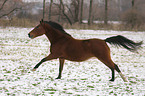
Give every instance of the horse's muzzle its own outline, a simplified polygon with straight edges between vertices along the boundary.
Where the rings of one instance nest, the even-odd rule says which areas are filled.
[[[29,32],[28,37],[32,39],[33,37],[33,36],[32,34],[31,36]]]

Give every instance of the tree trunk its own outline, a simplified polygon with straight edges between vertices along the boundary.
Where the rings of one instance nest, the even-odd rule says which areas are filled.
[[[79,22],[81,25],[83,18],[83,4],[84,0],[81,0],[81,7],[80,14],[80,18]]]
[[[43,0],[43,20],[45,17],[45,0]]]
[[[79,11],[80,5],[80,0],[76,0],[75,8],[76,6],[75,11],[75,16],[74,21],[77,22],[79,21],[79,17],[78,19],[79,15],[79,13],[80,9]]]
[[[59,10],[58,21],[59,23],[61,21],[62,9],[61,11],[62,6],[61,5],[61,1],[60,4],[57,6],[59,6]]]
[[[93,0],[90,0],[89,12],[88,25],[90,25],[92,21],[91,22],[92,16],[92,6]]]
[[[132,9],[134,6],[135,0],[132,0]]]
[[[51,20],[51,10],[53,2],[53,0],[50,1],[49,9],[49,13],[48,20]]]
[[[108,22],[108,0],[105,0],[105,11],[104,24],[106,24],[107,26]]]

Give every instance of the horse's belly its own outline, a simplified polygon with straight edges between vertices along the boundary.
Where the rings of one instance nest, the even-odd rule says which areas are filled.
[[[84,61],[92,57],[93,57],[93,55],[89,53],[85,52],[81,53],[83,52],[72,52],[71,54],[67,54],[65,57],[65,59],[72,61],[76,61],[79,62]]]
[[[89,58],[69,58],[65,60],[69,60],[72,61],[81,62],[87,60],[92,57],[87,57]]]

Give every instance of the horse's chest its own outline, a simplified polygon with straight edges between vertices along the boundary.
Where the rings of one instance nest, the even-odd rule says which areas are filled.
[[[62,46],[59,44],[55,45],[52,45],[50,48],[50,52],[53,53],[58,54],[63,50],[63,46]]]

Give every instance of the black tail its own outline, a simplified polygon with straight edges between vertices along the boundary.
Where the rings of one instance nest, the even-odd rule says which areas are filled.
[[[129,50],[130,51],[134,52],[137,51],[138,47],[139,49],[143,43],[142,41],[138,43],[133,42],[135,41],[130,40],[123,36],[119,35],[117,36],[115,36],[108,38],[105,39],[105,42],[107,42],[111,44],[113,44],[120,47],[123,47]]]

